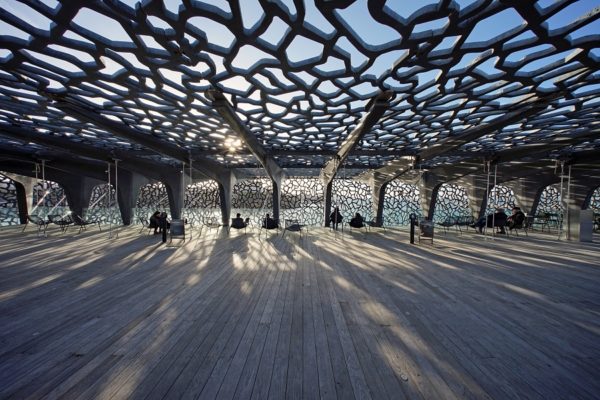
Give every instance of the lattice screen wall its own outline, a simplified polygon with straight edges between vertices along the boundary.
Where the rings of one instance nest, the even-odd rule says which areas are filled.
[[[384,201],[383,220],[384,225],[388,226],[401,225],[407,225],[409,222],[409,217],[411,213],[415,213],[419,218],[422,214],[419,197],[420,193],[417,186],[408,184],[396,180],[389,183],[386,189]]]
[[[93,188],[88,207],[84,211],[84,219],[101,221],[101,223],[106,224],[110,223],[115,224],[122,224],[122,220],[118,203],[116,200],[116,191],[113,185],[110,186],[110,202],[109,199],[109,188],[108,184],[101,184],[103,185],[98,185]]]
[[[18,216],[18,208],[17,203],[16,188],[13,181],[9,178],[1,174],[0,175],[0,226],[15,225],[20,223]]]
[[[469,201],[467,193],[464,187],[452,184],[442,184],[438,192],[437,199],[433,220],[437,222],[441,222],[447,219],[452,219],[461,216],[472,216],[472,211],[469,205]]]

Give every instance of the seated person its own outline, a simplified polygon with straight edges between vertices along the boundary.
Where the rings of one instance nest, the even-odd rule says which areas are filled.
[[[277,224],[276,220],[270,217],[270,214],[266,214],[266,216],[263,220],[263,222],[262,227],[266,229],[273,229],[277,228],[278,224]]]
[[[149,224],[148,228],[154,228],[154,234],[158,234],[158,230],[160,223],[159,219],[161,214],[159,211],[155,211],[150,218]]]
[[[483,227],[486,226],[489,228],[496,226],[501,228],[498,233],[502,234],[506,233],[504,229],[507,219],[507,217],[502,208],[497,208],[495,213],[491,214],[486,217],[482,217],[474,224],[470,226],[479,229],[479,233],[483,233]]]
[[[525,214],[521,211],[520,207],[519,207],[514,206],[512,210],[512,215],[507,218],[507,224],[510,230],[512,230],[516,227],[522,227],[525,219]]]
[[[336,206],[330,216],[330,223],[333,224],[334,229],[336,229],[337,231],[338,224],[342,222],[343,218],[339,210],[339,207]]]
[[[240,229],[247,227],[248,224],[250,220],[250,218],[242,219],[240,213],[237,213],[235,218],[232,219],[231,227],[233,228]]]
[[[352,227],[356,228],[360,228],[364,227],[364,221],[362,216],[357,212],[354,217],[350,220],[349,225]]]

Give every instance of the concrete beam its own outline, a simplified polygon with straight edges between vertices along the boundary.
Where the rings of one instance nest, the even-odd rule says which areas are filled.
[[[371,131],[372,127],[380,120],[382,116],[389,107],[389,103],[394,93],[390,91],[385,91],[374,98],[369,106],[367,107],[367,111],[355,128],[341,145],[334,158],[327,162],[321,171],[320,177],[326,187],[334,178],[339,168],[343,163],[365,134]]]

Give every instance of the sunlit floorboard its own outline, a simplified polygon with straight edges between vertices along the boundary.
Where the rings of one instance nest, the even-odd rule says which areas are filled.
[[[409,246],[405,231],[334,233],[318,227],[301,238],[297,233],[259,238],[257,233],[194,232],[194,237],[179,248],[165,248],[156,237],[127,227],[112,241],[106,232],[91,231],[81,235],[52,231],[48,239],[6,228],[0,234],[0,398],[89,398],[146,399],[201,398],[279,399],[283,398],[508,399],[596,398],[600,392],[600,245],[558,242],[550,235],[488,239],[475,234],[437,236],[434,245]]]

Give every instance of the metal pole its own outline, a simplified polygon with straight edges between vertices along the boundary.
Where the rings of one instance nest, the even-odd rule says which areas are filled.
[[[110,161],[107,162],[108,170],[107,168],[108,179],[107,188],[108,192],[107,203],[107,211],[109,223],[109,239],[112,238],[112,221],[111,192],[111,178],[110,173],[111,169],[111,165]]]
[[[114,207],[118,207],[118,159],[113,159],[115,164],[114,168],[115,174],[115,180],[114,185],[115,183],[115,202]],[[109,238],[113,238],[112,234],[112,230],[109,229]],[[118,229],[117,231],[116,229],[114,239],[118,238]],[[113,212],[113,208],[111,206],[111,222],[112,220]]]
[[[561,168],[560,172],[561,176],[560,191],[560,204],[563,209],[564,207],[563,189],[564,183],[564,161],[561,161],[561,165],[560,163]],[[560,224],[558,228],[558,235],[557,240],[561,240],[560,239],[562,235],[562,224]]]
[[[498,200],[497,179],[497,164],[495,164],[494,181],[494,208],[492,216],[492,232],[493,236],[495,233],[495,229],[494,231],[495,225],[495,208],[496,208],[498,204]]]
[[[487,173],[486,194],[486,208],[484,211],[484,219],[485,217],[484,226],[484,235],[487,240],[487,208],[489,208],[489,196],[490,176],[490,163],[489,161],[485,161],[485,167],[483,167],[487,169]]]

